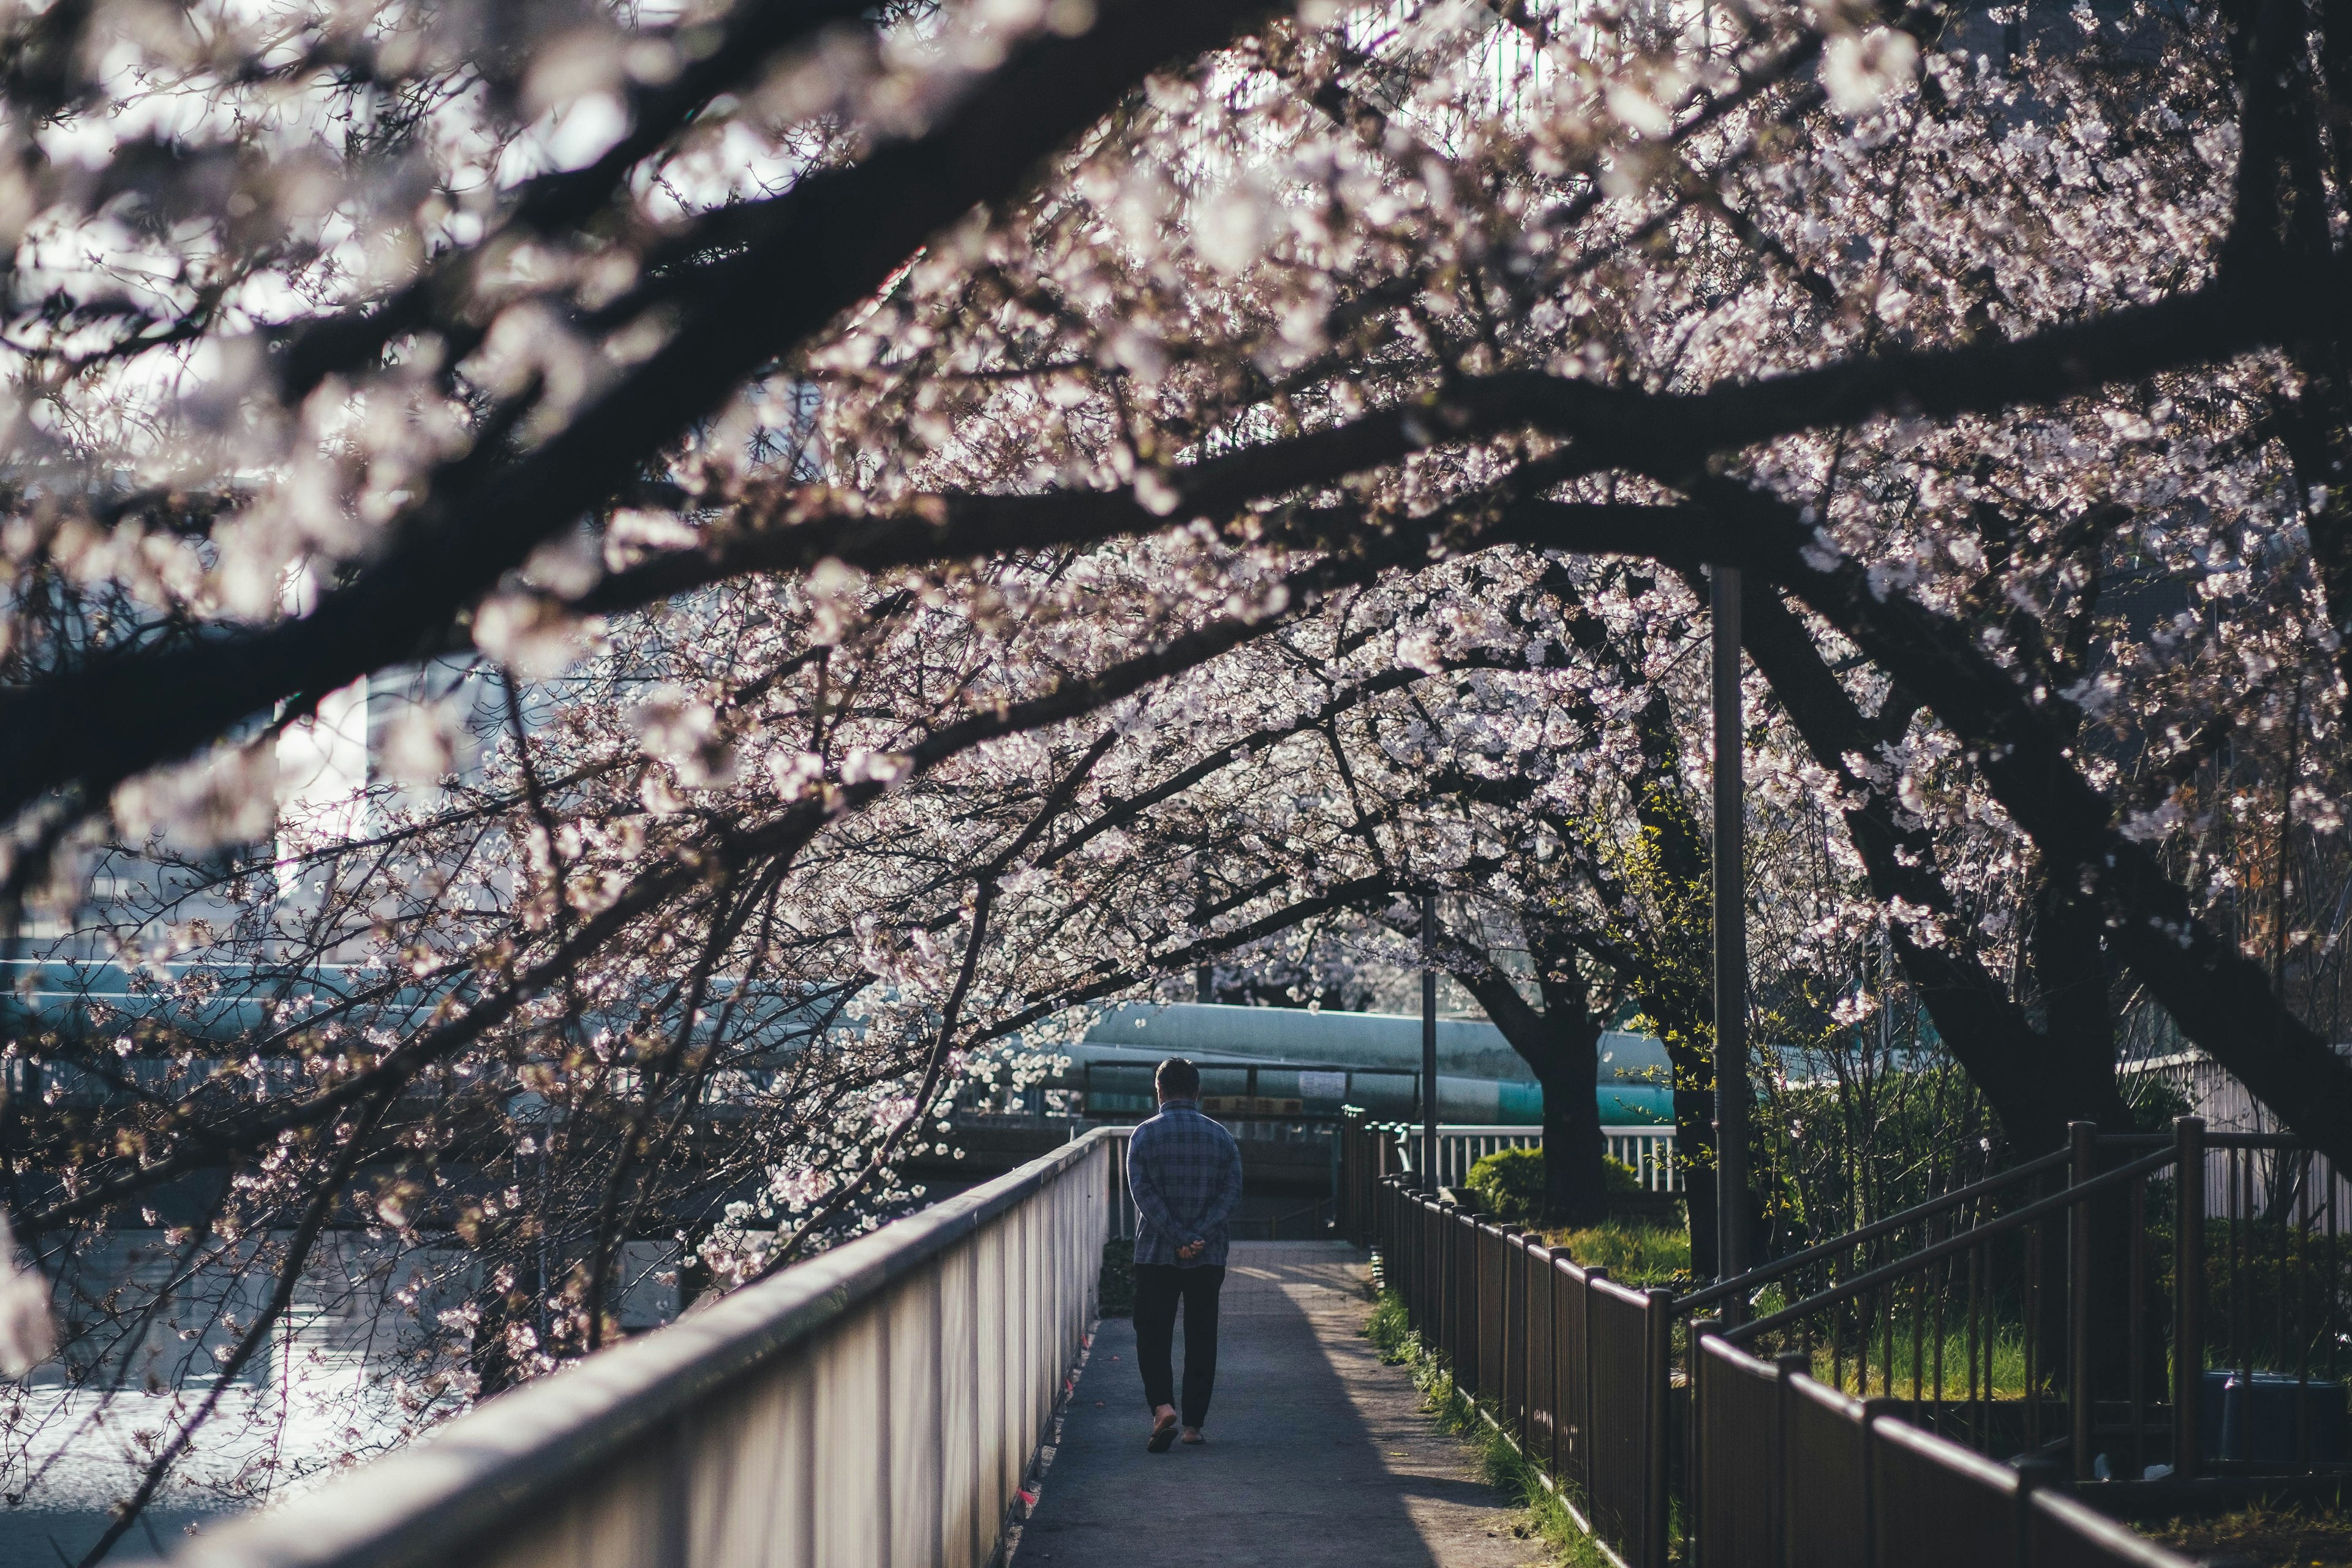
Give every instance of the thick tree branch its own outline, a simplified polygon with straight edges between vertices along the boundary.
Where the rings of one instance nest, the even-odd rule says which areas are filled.
[[[147,766],[189,753],[291,693],[327,691],[434,647],[446,627],[539,544],[602,504],[646,458],[719,405],[745,375],[877,289],[927,237],[972,207],[1013,191],[1039,160],[1114,106],[1130,85],[1160,63],[1217,46],[1263,5],[1241,0],[1170,6],[1145,0],[1115,0],[1083,37],[1035,41],[984,80],[925,137],[884,148],[854,168],[812,175],[773,206],[752,245],[707,274],[691,310],[662,347],[523,458],[481,472],[445,472],[423,503],[390,531],[398,544],[303,618],[254,632],[226,632],[163,655],[111,651],[0,700],[0,814],[13,815],[39,795],[77,779],[96,795]]]

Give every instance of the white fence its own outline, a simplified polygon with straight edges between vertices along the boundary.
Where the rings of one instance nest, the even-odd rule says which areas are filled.
[[[845,1568],[874,1563],[974,1568],[990,1561],[1095,1313],[1097,1282],[1124,1143],[1103,1129],[978,1188],[726,1297],[706,1310],[491,1400],[415,1447],[356,1469],[304,1499],[205,1531],[173,1559],[205,1568]]]
[[[2352,1227],[2352,1185],[2326,1156],[2308,1150],[2224,1148],[2207,1160],[2205,1169],[2207,1216],[2230,1220],[2263,1218],[2340,1228]],[[2204,1119],[2210,1134],[2282,1135],[2285,1126],[2231,1074],[2200,1051],[2191,1050],[2126,1065],[2125,1073],[2145,1073],[2169,1081],[2187,1100],[2189,1111]],[[2337,1046],[2339,1054],[2352,1054],[2352,1047]]]
[[[1675,1132],[1670,1125],[1614,1125],[1601,1128],[1607,1154],[1635,1170],[1641,1190],[1655,1192],[1682,1191],[1683,1178],[1675,1156]],[[1541,1146],[1541,1128],[1520,1125],[1439,1124],[1438,1132],[1438,1179],[1440,1186],[1459,1186],[1476,1160],[1502,1150]],[[1421,1140],[1419,1127],[1400,1127],[1400,1150],[1406,1170],[1411,1171],[1418,1158]]]
[[[1684,1184],[1681,1168],[1675,1157],[1675,1133],[1672,1127],[1639,1126],[1602,1127],[1607,1154],[1634,1170],[1641,1191],[1683,1191]]]

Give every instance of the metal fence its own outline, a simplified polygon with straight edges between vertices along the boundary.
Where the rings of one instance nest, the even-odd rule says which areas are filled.
[[[1668,1548],[1672,1404],[1670,1394],[1671,1292],[1630,1290],[1544,1247],[1412,1190],[1399,1176],[1388,1176],[1377,1193],[1375,1224],[1385,1283],[1403,1295],[1414,1329],[1446,1360],[1463,1394],[1486,1400],[1534,1458],[1568,1486],[1570,1501],[1595,1533],[1627,1563],[1647,1568],[1665,1563]]]
[[[1093,1320],[1105,1237],[1125,1208],[1122,1136],[1105,1128],[982,1186],[720,1299],[710,1308],[485,1403],[420,1446],[360,1468],[299,1500],[206,1531],[174,1558],[179,1563],[259,1568],[475,1564],[486,1568],[886,1564],[975,1568],[992,1559]]]
[[[1559,1483],[1572,1511],[1626,1568],[1664,1568],[1675,1552],[1678,1518],[1699,1568],[1768,1568],[1823,1563],[1876,1568],[1995,1563],[2094,1568],[2187,1568],[2187,1561],[2121,1529],[2062,1494],[2030,1492],[2016,1471],[1902,1420],[1889,1400],[1864,1402],[1814,1378],[1809,1351],[1765,1363],[1690,1320],[1694,1298],[1626,1288],[1541,1243],[1417,1191],[1402,1173],[1378,1175],[1369,1209],[1385,1285],[1400,1293],[1421,1341],[1446,1362],[1459,1391],[1481,1402],[1507,1434]]]
[[[2168,1478],[2178,1483],[2220,1470],[2285,1475],[2339,1466],[2345,1458],[2347,1344],[2352,1341],[2352,1258],[2332,1202],[2297,1205],[2294,1187],[2267,1213],[2250,1192],[2262,1173],[2307,1167],[2311,1153],[2280,1134],[2209,1133],[2200,1119],[2181,1118],[2171,1134],[2105,1135],[2076,1122],[2066,1149],[1681,1299],[1677,1310],[1723,1311],[1725,1337],[1759,1355],[1800,1352],[1831,1386],[1882,1396],[1908,1420],[1999,1458],[2027,1452],[2063,1461],[2077,1485]],[[2205,1200],[2217,1188],[2239,1187],[2233,1219],[2209,1215]]]
[[[1853,1564],[1867,1568],[2186,1568],[2186,1560],[2094,1511],[2060,1490],[2030,1484],[2036,1472],[2002,1466],[1811,1378],[1801,1355],[1761,1362],[1717,1336],[1702,1336],[1693,1369],[1691,1519],[1696,1561],[1706,1568],[1781,1568],[1785,1564]]]

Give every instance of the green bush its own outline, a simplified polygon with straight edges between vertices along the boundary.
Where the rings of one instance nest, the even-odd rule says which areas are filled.
[[[1465,1179],[1465,1185],[1478,1199],[1482,1208],[1507,1224],[1523,1226],[1541,1223],[1546,1217],[1544,1154],[1540,1148],[1522,1148],[1496,1152],[1474,1163]],[[1638,1173],[1624,1163],[1604,1156],[1602,1163],[1605,1191],[1626,1192],[1641,1190]]]

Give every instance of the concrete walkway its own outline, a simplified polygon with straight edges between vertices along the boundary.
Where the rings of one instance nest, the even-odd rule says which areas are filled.
[[[1433,1427],[1403,1368],[1383,1366],[1360,1331],[1369,1312],[1364,1255],[1346,1243],[1235,1243],[1222,1299],[1218,1382],[1203,1445],[1151,1456],[1130,1321],[1101,1322],[1038,1500],[1013,1555],[1016,1568],[1244,1568],[1264,1563],[1296,1568],[1513,1568],[1548,1561],[1542,1542],[1512,1534],[1518,1516],[1476,1479],[1470,1449]]]

